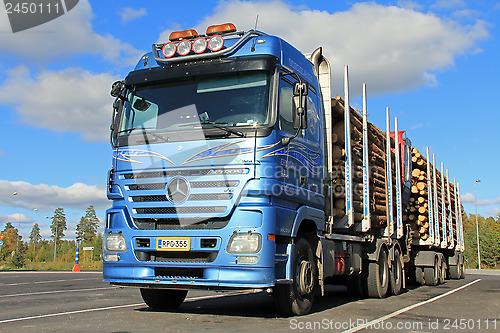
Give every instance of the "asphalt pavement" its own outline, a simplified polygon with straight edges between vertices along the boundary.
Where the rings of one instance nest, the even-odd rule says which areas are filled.
[[[153,311],[143,303],[138,290],[133,288],[115,288],[102,281],[102,272],[0,272],[0,332],[253,332],[265,331],[274,332],[300,331],[305,332],[429,332],[500,332],[500,271],[469,271],[465,280],[448,280],[445,284],[435,287],[409,286],[402,295],[389,297],[385,299],[357,299],[348,295],[346,288],[341,286],[328,287],[326,295],[316,299],[312,313],[306,316],[289,318],[279,316],[275,311],[271,295],[264,293],[190,291],[186,300],[176,312]]]

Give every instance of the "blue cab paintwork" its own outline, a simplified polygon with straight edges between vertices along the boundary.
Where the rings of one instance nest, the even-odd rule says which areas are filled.
[[[136,285],[155,285],[190,288],[202,287],[213,288],[262,288],[274,286],[277,280],[290,279],[292,244],[277,244],[271,235],[294,237],[302,220],[312,220],[320,231],[324,227],[323,164],[323,128],[321,103],[318,102],[310,123],[304,136],[292,140],[289,146],[281,146],[281,137],[291,135],[280,130],[277,121],[268,137],[232,138],[160,143],[117,148],[114,152],[114,177],[108,189],[108,197],[113,200],[113,206],[107,212],[106,233],[122,233],[127,241],[127,252],[109,252],[104,248],[104,255],[117,253],[120,259],[116,262],[104,261],[103,273],[105,281]],[[212,207],[221,206],[221,210],[214,213],[197,213],[192,216],[230,218],[226,226],[219,229],[192,229],[146,230],[135,227],[132,219],[137,216],[138,207],[158,207],[158,203],[139,203],[132,201],[129,185],[141,182],[125,178],[125,174],[155,171],[171,171],[243,169],[242,174],[226,175],[202,175],[186,178],[190,181],[233,181],[237,184],[231,190],[229,199],[215,201],[203,200],[189,205],[193,207]],[[135,253],[137,238],[151,238],[150,247],[143,247],[139,250],[154,250],[157,237],[191,237],[191,251],[201,251],[200,240],[204,238],[217,239],[215,250],[217,257],[213,262],[167,262],[139,261]],[[299,51],[278,37],[265,35],[256,37],[255,52],[251,51],[252,37],[227,58],[260,55],[272,55],[280,59],[281,66],[298,74],[311,85],[316,94],[313,98],[321,99],[320,90],[311,64]],[[262,234],[262,245],[258,253],[252,254],[259,257],[257,264],[237,264],[238,255],[228,253],[226,249],[230,236],[236,232],[249,232]],[[161,277],[155,276],[155,267],[170,267],[203,269],[203,278]],[[154,60],[151,52],[140,58],[135,71],[164,65]],[[315,130],[317,140],[307,140]],[[137,190],[134,195],[146,194],[145,190]],[[155,194],[165,193],[165,189],[154,190]],[[225,40],[229,47],[235,40]],[[164,178],[160,177],[155,181],[166,182]],[[155,218],[154,214],[141,216]],[[299,185],[305,178],[306,184]]]

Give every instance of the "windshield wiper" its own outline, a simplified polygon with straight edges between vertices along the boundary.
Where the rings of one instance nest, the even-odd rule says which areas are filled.
[[[142,130],[142,132],[150,135],[165,142],[168,142],[168,140],[148,130],[149,129],[156,129],[152,127],[144,128],[146,127],[135,127],[133,128],[125,129],[118,132],[118,134],[123,133],[128,133],[132,132],[136,130]]]
[[[199,123],[202,125],[211,125],[216,128],[226,131],[228,133],[234,134],[240,137],[244,137],[244,135],[242,132],[225,127],[220,125],[221,124],[228,124],[226,123],[220,123],[209,121],[204,121]]]

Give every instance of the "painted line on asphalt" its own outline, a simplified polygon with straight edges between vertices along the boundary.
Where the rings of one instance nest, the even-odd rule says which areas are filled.
[[[99,311],[112,310],[116,309],[146,305],[145,303],[133,303],[135,304],[130,304],[97,308],[88,309],[72,311],[63,312],[48,314],[24,317],[2,320],[0,320],[0,324],[29,320],[47,318],[68,315],[94,312]],[[220,295],[200,296],[196,297],[186,298],[186,301],[194,301],[208,299],[213,299],[222,297],[231,296],[251,294],[255,292],[238,292],[236,293],[224,294]]]
[[[29,296],[46,294],[65,293],[70,292],[91,291],[109,289],[118,289],[118,287],[100,287],[98,288],[78,289],[63,290],[53,291],[38,292],[24,293],[16,294],[0,295],[0,298],[10,297],[25,296]]]
[[[6,284],[2,284],[0,285],[7,286],[28,285],[33,284],[42,284],[59,282],[78,281],[87,280],[91,280],[100,279],[102,278],[81,278],[79,279],[68,279],[54,280],[44,281],[28,282],[16,283]]]
[[[373,320],[360,326],[355,327],[351,329],[341,332],[343,333],[353,333],[362,330],[386,320],[390,319],[399,315],[426,304],[430,303],[459,291],[472,285],[482,280],[481,279],[477,279],[467,284],[432,298],[406,307],[386,315]]]

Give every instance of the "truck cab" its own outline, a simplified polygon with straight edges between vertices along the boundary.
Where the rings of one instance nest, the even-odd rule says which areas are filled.
[[[289,286],[292,280],[292,257],[295,236],[306,231],[310,240],[299,245],[310,265],[316,265],[311,248],[317,244],[313,240],[325,225],[323,138],[323,113],[320,89],[311,62],[284,40],[258,31],[239,32],[231,25],[208,27],[205,36],[192,31],[174,32],[167,43],[152,45],[152,51],[142,57],[135,68],[125,79],[114,84],[112,94],[115,98],[111,138],[114,151],[112,168],[109,173],[108,196],[114,205],[107,211],[103,279],[115,285],[140,287],[145,303],[156,308],[173,307],[185,297],[185,290],[193,288],[228,289],[266,289],[281,284]],[[306,300],[314,295],[315,282],[309,282],[300,296]],[[302,273],[302,281],[312,280],[313,268]]]

